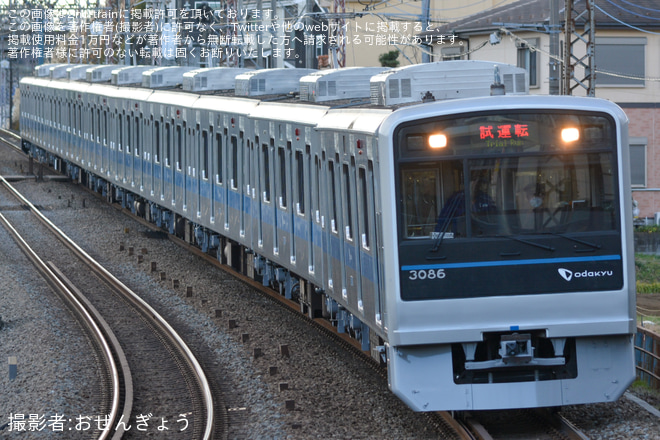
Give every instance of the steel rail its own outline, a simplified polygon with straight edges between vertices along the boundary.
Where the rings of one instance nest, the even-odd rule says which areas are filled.
[[[0,181],[52,231],[59,236],[65,245],[88,265],[94,272],[124,295],[144,314],[154,322],[180,350],[189,367],[194,373],[202,394],[203,401],[206,408],[206,419],[202,439],[207,440],[212,440],[214,431],[214,407],[213,398],[209,382],[200,364],[186,343],[162,316],[147,303],[108,271],[100,264],[90,256],[46,217],[28,200],[7,182],[1,175]]]
[[[117,365],[109,341],[97,321],[98,317],[94,315],[94,311],[89,310],[67,286],[34,251],[4,216],[0,213],[0,222],[14,238],[18,245],[42,275],[49,285],[64,298],[73,308],[75,312],[90,330],[91,337],[100,345],[103,357],[108,366],[112,384],[110,412],[109,421],[114,422],[119,415],[120,395],[120,380]],[[98,440],[107,440],[112,432],[108,429],[104,429]],[[7,182],[0,176],[4,185]]]

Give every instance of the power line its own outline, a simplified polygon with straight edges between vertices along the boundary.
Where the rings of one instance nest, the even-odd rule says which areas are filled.
[[[639,31],[642,32],[654,35],[660,35],[660,33],[656,32],[648,31],[627,23],[611,15],[605,11],[600,7],[596,5],[595,6],[596,8],[610,18],[628,27]]]
[[[629,2],[625,0],[620,0],[624,3],[638,8],[654,12],[660,12],[660,10],[659,9],[649,8],[637,5],[633,3]]]
[[[659,20],[660,21],[659,17],[648,16],[633,12],[628,9],[627,9],[622,6],[618,5],[610,0],[606,0],[607,2],[620,9],[630,14],[644,18],[649,19],[655,20]]]

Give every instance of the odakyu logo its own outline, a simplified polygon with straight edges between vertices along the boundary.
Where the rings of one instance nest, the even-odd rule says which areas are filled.
[[[563,268],[559,268],[558,272],[562,278],[563,278],[567,281],[570,281],[574,278],[588,278],[605,277],[609,277],[613,276],[613,271],[610,270],[606,271],[590,271],[574,272],[568,269]]]

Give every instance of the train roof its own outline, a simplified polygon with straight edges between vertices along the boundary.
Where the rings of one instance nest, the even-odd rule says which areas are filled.
[[[375,133],[378,128],[385,119],[392,113],[392,109],[387,109],[381,108],[379,109],[330,109],[318,123],[317,129],[322,130],[342,130],[369,133]]]
[[[301,103],[262,102],[248,115],[252,118],[275,120],[283,119],[285,114],[287,122],[295,122],[308,125],[314,125],[318,123],[320,119],[325,115],[329,108],[324,106],[315,106],[301,105]]]
[[[205,110],[230,112],[234,114],[247,115],[260,103],[258,100],[229,96],[203,95],[200,96],[196,95],[199,99],[195,102],[195,108]]]

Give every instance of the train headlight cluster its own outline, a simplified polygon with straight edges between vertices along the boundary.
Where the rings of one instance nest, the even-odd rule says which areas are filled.
[[[579,129],[574,127],[569,127],[571,128],[566,128],[562,129],[561,134],[561,139],[566,143],[570,143],[574,142],[578,140],[580,136]]]
[[[438,149],[439,148],[445,148],[447,145],[447,139],[446,135],[442,134],[431,134],[433,135],[429,135],[428,142],[430,148]]]

